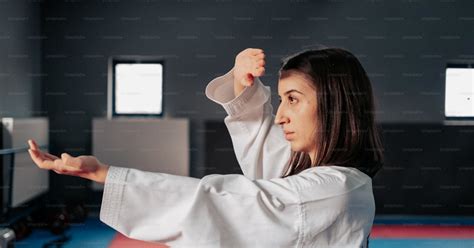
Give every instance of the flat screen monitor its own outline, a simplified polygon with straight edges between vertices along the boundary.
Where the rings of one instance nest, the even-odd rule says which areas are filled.
[[[163,116],[163,100],[164,64],[162,60],[146,58],[112,58],[112,70],[109,70],[109,83],[111,83],[111,89],[109,89],[111,96],[111,116]]]
[[[474,116],[474,68],[471,68],[471,64],[461,64],[447,65],[445,77],[445,117],[453,119],[472,119]]]

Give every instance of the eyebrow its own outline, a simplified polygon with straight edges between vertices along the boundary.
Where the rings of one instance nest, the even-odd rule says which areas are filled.
[[[295,89],[292,89],[287,91],[283,94],[286,95],[290,93],[295,92],[296,92],[302,95],[305,95],[303,93]],[[279,95],[278,95],[279,97],[281,96]]]

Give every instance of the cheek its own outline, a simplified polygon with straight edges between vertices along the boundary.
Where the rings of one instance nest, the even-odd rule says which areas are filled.
[[[316,111],[314,107],[310,107],[304,114],[303,116],[302,123],[304,123],[304,127],[302,127],[304,131],[306,143],[310,144],[314,144],[316,142],[316,138],[317,122],[317,116]]]
[[[299,109],[297,114],[300,118],[300,123],[304,126],[305,130],[312,131],[316,126],[316,122],[317,118],[316,111],[315,107],[312,106],[308,104]]]

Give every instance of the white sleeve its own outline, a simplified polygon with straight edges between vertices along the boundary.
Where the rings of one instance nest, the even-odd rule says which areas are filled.
[[[224,108],[228,115],[224,120],[232,140],[235,153],[244,175],[252,179],[269,179],[283,176],[287,168],[291,154],[291,148],[290,144],[284,137],[284,133],[282,129],[279,125],[274,124],[273,108],[271,104],[271,91],[269,86],[265,86],[257,76],[255,82],[252,86],[245,88],[239,96],[235,97],[233,85],[233,69],[224,75],[214,79],[206,86],[206,96],[213,101],[219,104]]]
[[[290,177],[286,178],[276,178],[269,180],[251,180],[243,175],[232,174],[228,175],[209,175],[199,179],[162,173],[155,173],[111,166],[106,179],[100,213],[100,220],[126,236],[135,239],[153,242],[165,243],[172,247],[286,247],[295,246],[301,233],[302,214],[299,194],[295,189]]]

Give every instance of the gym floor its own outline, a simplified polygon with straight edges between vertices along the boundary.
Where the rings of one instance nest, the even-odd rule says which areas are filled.
[[[401,247],[408,248],[432,248],[441,247],[448,248],[452,247],[461,248],[474,247],[474,218],[470,217],[466,218],[462,217],[442,217],[432,216],[428,217],[410,216],[376,216],[370,239],[369,246],[379,248],[397,248]],[[126,248],[138,247],[163,248],[168,246],[157,244],[147,243],[129,239],[118,233],[114,230],[101,222],[97,216],[92,216],[87,219],[85,223],[72,225],[63,236],[55,236],[45,229],[34,230],[27,238],[15,243],[15,247],[39,247],[90,248]]]

